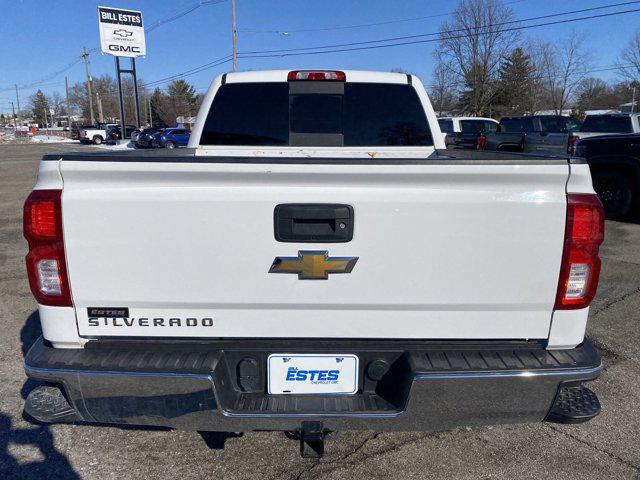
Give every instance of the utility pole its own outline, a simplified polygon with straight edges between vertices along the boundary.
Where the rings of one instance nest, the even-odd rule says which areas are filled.
[[[149,121],[150,127],[153,127],[153,120],[151,108],[151,97],[148,97],[148,103]]]
[[[104,123],[103,111],[101,98],[99,92],[100,91],[96,91],[97,102],[98,114],[99,121],[100,123]]]
[[[86,47],[83,47],[83,54],[82,56],[84,60],[86,72],[87,80],[87,85],[89,100],[91,124],[95,124],[95,119],[93,106],[92,89],[92,80],[90,75],[88,59],[89,55],[86,50]]]
[[[236,17],[235,0],[231,0],[232,12],[232,46],[233,68],[234,73],[237,69],[237,36],[236,21]]]
[[[20,106],[19,97],[18,86],[19,85],[15,84],[16,95],[17,109],[17,115],[18,123],[21,124],[20,117]]]
[[[69,138],[71,138],[71,116],[70,103],[69,92],[68,79],[66,75],[65,77],[66,101],[66,106],[67,120],[69,132]]]
[[[632,102],[631,109],[631,113],[633,113],[635,112],[636,94],[636,86],[634,86],[633,89]]]
[[[17,132],[17,123],[14,102],[11,101],[13,116],[14,127],[14,131]]]

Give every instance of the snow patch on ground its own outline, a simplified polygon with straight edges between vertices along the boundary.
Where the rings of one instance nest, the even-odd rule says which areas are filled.
[[[121,150],[134,149],[136,148],[134,144],[131,142],[127,142],[129,143],[116,145],[114,144],[104,144],[99,145],[99,147],[104,149],[111,150]]]
[[[31,138],[31,142],[40,143],[73,143],[74,140],[59,136],[51,135],[36,135]]]

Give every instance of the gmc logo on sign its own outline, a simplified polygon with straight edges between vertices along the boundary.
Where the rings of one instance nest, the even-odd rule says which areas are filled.
[[[140,53],[141,51],[139,47],[133,46],[123,46],[111,44],[109,44],[108,47],[110,51],[117,52],[119,52]]]

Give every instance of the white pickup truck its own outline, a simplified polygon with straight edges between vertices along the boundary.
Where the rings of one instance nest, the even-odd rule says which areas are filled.
[[[26,374],[44,383],[28,394],[26,412],[44,422],[78,421],[152,425],[220,432],[280,430],[299,440],[303,456],[321,456],[326,435],[341,429],[400,430],[440,430],[462,425],[550,421],[571,423],[588,420],[600,412],[598,398],[584,384],[602,371],[600,356],[584,335],[589,305],[597,288],[600,266],[598,250],[603,238],[603,209],[592,188],[589,168],[580,158],[539,156],[504,152],[446,151],[436,117],[421,82],[413,75],[351,71],[265,71],[222,74],[213,81],[205,97],[188,147],[182,151],[47,154],[41,161],[36,186],[24,205],[24,230],[30,247],[26,260],[31,289],[37,302],[43,335],[25,356]]]
[[[84,126],[79,129],[79,139],[81,143],[92,143],[96,145],[100,145],[107,140],[107,129],[113,126],[116,126],[116,124],[103,123],[95,126],[85,127]]]

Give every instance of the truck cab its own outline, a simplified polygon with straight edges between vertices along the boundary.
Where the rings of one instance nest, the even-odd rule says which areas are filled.
[[[479,142],[479,147],[486,150],[505,151],[516,151],[530,153],[565,154],[572,152],[573,145],[577,139],[575,133],[580,127],[580,122],[573,117],[568,117],[557,115],[533,115],[531,116],[507,117],[502,118],[497,132],[483,135]]]
[[[496,132],[498,128],[499,122],[491,118],[477,117],[443,117],[438,119],[438,123],[440,127],[445,142],[446,148],[457,149],[477,149],[478,137],[483,134]]]

